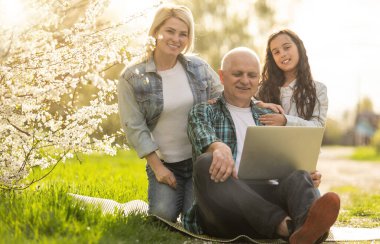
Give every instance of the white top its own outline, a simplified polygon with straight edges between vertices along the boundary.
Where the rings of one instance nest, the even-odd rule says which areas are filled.
[[[253,118],[251,109],[250,107],[246,108],[242,108],[234,106],[228,103],[227,104],[227,108],[229,111],[233,120],[235,126],[237,143],[237,153],[235,165],[236,170],[238,171],[240,163],[241,157],[242,152],[247,128],[249,126],[255,125],[255,122]]]
[[[314,109],[311,119],[307,120],[300,118],[297,112],[296,104],[292,98],[296,83],[296,80],[294,80],[286,87],[281,87],[280,92],[280,96],[281,104],[285,112],[285,116],[287,120],[287,126],[303,126],[320,127],[324,127],[326,122],[327,117],[328,103],[327,90],[326,86],[322,83],[314,80],[315,83],[317,100]]]
[[[163,160],[168,163],[178,162],[192,157],[192,147],[187,135],[187,122],[188,114],[193,104],[193,97],[189,83],[184,69],[178,61],[172,69],[157,72],[162,77],[163,89],[163,97],[164,103],[162,112],[156,126],[152,132],[153,140],[158,144],[159,148],[157,152],[158,156]]]

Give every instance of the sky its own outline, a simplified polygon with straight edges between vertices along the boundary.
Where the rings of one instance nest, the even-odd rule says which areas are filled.
[[[337,117],[347,110],[353,110],[356,106],[358,100],[368,96],[372,101],[375,112],[380,113],[380,30],[380,1],[368,0],[304,0],[297,3],[294,8],[288,6],[283,8],[283,18],[289,18],[289,28],[295,31],[303,41],[307,51],[314,79],[323,82],[328,87],[329,107],[328,117]],[[276,9],[280,12],[281,8]]]

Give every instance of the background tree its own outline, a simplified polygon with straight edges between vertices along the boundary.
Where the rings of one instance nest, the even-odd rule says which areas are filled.
[[[28,174],[39,168],[46,168],[73,156],[78,153],[91,153],[98,150],[113,155],[118,145],[114,143],[119,133],[101,134],[103,120],[117,112],[116,93],[116,80],[105,78],[105,72],[117,64],[130,62],[132,58],[144,54],[142,44],[138,50],[129,40],[138,39],[139,33],[124,30],[126,24],[139,16],[132,16],[124,22],[116,24],[101,19],[109,1],[100,0],[84,1],[76,0],[64,1],[28,0],[22,2],[25,12],[19,14],[19,18],[24,17],[29,21],[18,25],[2,23],[0,29],[0,189],[22,189],[47,175],[30,176],[27,181],[23,180]],[[1,8],[5,13],[11,3],[3,0]],[[83,93],[89,91],[90,86],[90,97]],[[49,172],[55,168],[51,167]]]
[[[344,132],[342,128],[342,125],[337,121],[333,119],[329,118],[328,118],[326,122],[326,126],[323,139],[323,145],[337,145],[341,144],[343,140],[343,136]]]
[[[275,24],[274,11],[266,0],[244,1],[244,4],[240,5],[239,2],[227,0],[175,0],[174,2],[188,6],[192,10],[196,25],[195,29],[196,35],[195,52],[200,54],[215,70],[219,69],[221,57],[229,50],[238,46],[246,46],[254,49],[259,53],[265,46],[258,42],[256,44],[256,35],[263,39],[267,39],[267,32],[271,30]]]
[[[360,100],[357,105],[358,113],[365,112],[373,112],[373,105],[372,101],[369,97],[365,97],[361,99]]]

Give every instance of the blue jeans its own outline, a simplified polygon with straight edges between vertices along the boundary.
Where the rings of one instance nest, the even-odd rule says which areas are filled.
[[[164,163],[165,167],[172,171],[177,181],[177,186],[175,190],[166,184],[160,183],[158,182],[152,169],[147,163],[146,170],[148,178],[148,188],[149,214],[153,214],[173,222],[176,221],[180,213],[184,213],[193,205],[193,197],[192,174],[193,166],[192,159],[189,159],[174,163]]]

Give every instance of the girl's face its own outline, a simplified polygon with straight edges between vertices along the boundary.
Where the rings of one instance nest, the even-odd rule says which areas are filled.
[[[162,55],[168,55],[177,57],[181,52],[185,49],[189,42],[189,38],[188,27],[184,22],[177,18],[171,17],[165,21],[163,25],[159,28],[156,34],[156,46],[155,53]]]
[[[276,37],[270,42],[270,48],[271,52],[276,64],[286,75],[291,74],[295,75],[297,66],[299,61],[299,54],[297,46],[287,34],[281,34]]]

